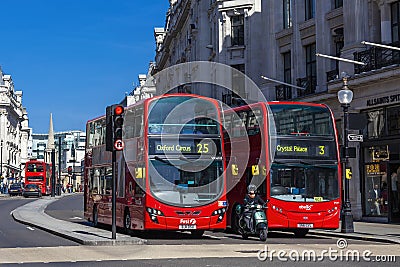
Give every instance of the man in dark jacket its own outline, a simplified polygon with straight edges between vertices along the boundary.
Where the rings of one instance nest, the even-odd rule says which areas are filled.
[[[265,205],[265,201],[258,195],[257,196],[256,191],[257,187],[255,185],[251,184],[250,184],[247,189],[248,193],[245,198],[244,201],[244,205],[245,209],[243,215],[248,229],[250,230],[252,229],[253,219],[255,211],[255,209],[250,209],[247,207],[254,205]]]

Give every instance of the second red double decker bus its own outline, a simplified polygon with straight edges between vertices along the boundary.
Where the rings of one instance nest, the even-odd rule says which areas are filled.
[[[191,94],[170,94],[147,99],[126,108],[124,114],[124,129],[123,140],[125,144],[123,152],[117,152],[117,198],[116,225],[127,230],[147,230],[151,229],[176,231],[183,230],[191,231],[193,235],[200,236],[208,229],[226,229],[226,218],[225,214],[227,209],[224,152],[222,139],[221,106],[216,100]],[[105,150],[106,119],[104,116],[87,122],[87,137],[85,167],[85,195],[84,206],[85,218],[94,223],[111,224],[112,217],[111,208],[111,188],[112,178],[111,153]]]
[[[35,184],[39,186],[43,195],[49,195],[51,192],[51,175],[52,173],[51,164],[36,160],[29,160],[25,165],[25,185],[30,184]]]
[[[227,215],[229,224],[232,228],[236,228],[235,206],[242,203],[245,195],[247,186],[251,183],[257,184],[260,195],[268,202],[267,216],[269,229],[281,230],[294,232],[296,236],[305,236],[310,229],[338,229],[341,204],[341,172],[337,132],[333,115],[331,111],[327,106],[322,104],[295,102],[261,102],[227,110],[225,114],[225,127],[227,131],[225,138],[226,158],[231,159],[228,174],[228,184],[233,189],[228,192],[229,209]],[[244,150],[249,150],[247,155]]]

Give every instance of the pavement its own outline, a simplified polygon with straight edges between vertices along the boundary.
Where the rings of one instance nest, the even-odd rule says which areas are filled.
[[[49,204],[67,195],[52,197],[44,197],[20,207],[11,212],[14,219],[19,222],[50,232],[54,234],[79,243],[85,245],[95,245],[99,246],[104,245],[137,245],[146,244],[147,240],[118,233],[116,239],[112,239],[110,231],[90,226],[57,219],[47,215],[44,211]],[[314,229],[310,230],[310,234],[320,235],[340,238],[361,240],[395,244],[400,244],[400,224],[375,223],[365,222],[354,222],[354,233],[342,233],[340,228],[336,230],[324,230]]]
[[[21,223],[38,228],[40,229],[84,245],[104,246],[117,245],[137,245],[146,244],[146,240],[118,233],[116,235],[116,239],[112,239],[112,235],[111,231],[102,229],[87,225],[57,219],[46,214],[45,211],[46,207],[51,203],[70,194],[64,194],[53,198],[47,196],[19,207],[11,212],[11,214],[15,220]]]

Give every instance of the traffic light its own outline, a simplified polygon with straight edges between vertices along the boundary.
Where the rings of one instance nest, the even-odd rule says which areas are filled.
[[[114,125],[113,126],[114,133],[113,140],[114,138],[114,143],[118,140],[122,140],[123,134],[123,124],[124,120],[123,116],[124,112],[124,107],[120,105],[115,105],[113,111],[113,121]]]
[[[106,151],[122,150],[123,146],[123,141],[122,143],[123,133],[124,107],[121,105],[111,105],[106,108]]]

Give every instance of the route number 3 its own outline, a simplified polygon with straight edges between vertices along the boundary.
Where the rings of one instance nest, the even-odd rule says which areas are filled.
[[[319,155],[325,155],[325,146],[319,146]]]

